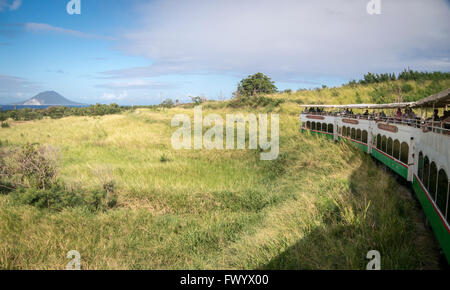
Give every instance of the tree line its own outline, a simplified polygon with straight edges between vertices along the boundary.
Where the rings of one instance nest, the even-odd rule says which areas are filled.
[[[406,69],[399,74],[391,73],[380,73],[382,74],[368,72],[367,74],[364,74],[363,78],[358,81],[352,80],[348,83],[349,85],[364,84],[368,84],[381,83],[385,82],[398,80],[409,81],[426,81],[424,80],[438,81],[448,79],[450,78],[450,72],[442,72],[438,71],[432,72],[421,72],[410,69],[406,70]]]
[[[98,104],[87,107],[71,107],[57,106],[51,107],[44,109],[36,109],[26,108],[18,110],[0,111],[0,122],[3,122],[9,119],[13,119],[15,121],[26,121],[43,119],[45,117],[49,117],[53,119],[59,119],[64,117],[73,116],[100,116],[119,113],[128,108],[126,107],[121,107],[113,102],[112,104],[108,105],[102,104]]]

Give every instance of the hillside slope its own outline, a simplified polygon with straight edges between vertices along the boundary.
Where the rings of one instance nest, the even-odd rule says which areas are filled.
[[[441,80],[407,81],[398,80],[372,84],[366,84],[344,85],[340,87],[332,88],[326,88],[311,90],[299,90],[295,92],[287,93],[278,93],[267,97],[278,98],[288,101],[297,102],[301,104],[348,104],[371,103],[409,102],[418,100],[437,93],[450,87],[450,78]]]
[[[177,108],[166,110],[139,109],[121,114],[99,117],[69,117],[58,120],[47,119],[30,122],[11,122],[11,128],[0,130],[0,138],[3,149],[27,143],[50,144],[60,149],[62,154],[61,178],[71,187],[97,188],[104,172],[113,179],[118,196],[118,206],[105,211],[91,212],[81,207],[52,211],[18,203],[9,195],[0,195],[0,269],[63,269],[67,263],[66,253],[74,248],[82,254],[82,269],[365,269],[367,251],[374,249],[381,251],[383,269],[418,269],[438,267],[438,256],[430,233],[421,226],[420,211],[404,189],[388,174],[379,168],[371,159],[347,144],[336,144],[323,138],[298,133],[298,103],[285,103],[270,110],[280,114],[280,157],[274,161],[259,161],[259,152],[252,150],[173,150],[169,141],[174,130],[170,125],[171,118],[178,113],[193,114],[192,108]],[[267,108],[211,109],[205,104],[204,114],[266,112]]]

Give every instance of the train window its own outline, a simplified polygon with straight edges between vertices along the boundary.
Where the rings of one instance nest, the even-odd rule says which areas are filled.
[[[368,133],[365,129],[362,133],[362,142],[366,144],[368,143]]]
[[[351,128],[349,127],[347,127],[347,135],[345,136],[350,137],[351,137]]]
[[[387,149],[386,153],[391,156],[393,155],[393,141],[391,137],[389,137],[387,141]]]
[[[376,145],[377,149],[381,150],[382,146],[381,145],[382,139],[380,134],[378,134],[376,138],[376,143],[377,141]]]
[[[362,138],[361,134],[361,130],[359,129],[357,129],[356,136],[356,140],[361,141],[361,136]]]
[[[424,167],[423,178],[422,180],[425,187],[428,191],[428,184],[429,178],[430,166],[428,157],[426,156],[424,160]]]
[[[441,212],[445,216],[448,210],[449,209],[446,209],[448,190],[449,186],[448,178],[446,172],[442,169],[439,171],[438,178],[437,195],[436,202]]]
[[[312,130],[316,130],[316,123],[314,122],[312,122],[311,127]]]
[[[418,178],[421,180],[423,180],[423,165],[424,167],[423,153],[421,152],[419,153],[418,168]]]
[[[400,155],[400,161],[401,161],[406,164],[408,164],[409,148],[408,144],[406,142],[402,142],[401,144]]]
[[[398,160],[400,160],[400,142],[397,140],[394,141],[393,153],[393,157]]]
[[[387,140],[386,136],[383,136],[382,139],[382,151],[385,152],[387,151]]]
[[[333,125],[333,124],[328,124],[328,133],[333,133],[333,128],[334,130]]]
[[[356,132],[355,128],[352,128],[351,131],[351,139],[355,140],[356,138]]]
[[[437,168],[435,162],[431,162],[430,169],[429,187],[429,191],[430,195],[433,199],[434,200],[436,200],[436,196],[437,180]]]
[[[322,130],[323,132],[327,132],[327,125],[328,124],[324,123],[322,125]]]
[[[307,128],[310,129],[311,129],[311,123],[312,122],[308,121],[307,121],[306,125],[307,123]]]

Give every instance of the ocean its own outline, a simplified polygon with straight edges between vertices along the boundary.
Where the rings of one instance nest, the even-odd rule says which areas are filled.
[[[27,108],[34,109],[45,109],[50,107],[54,107],[54,105],[45,105],[41,106],[35,105],[0,105],[0,109],[1,111],[5,111],[14,110],[15,108],[18,110]],[[91,105],[65,105],[65,107],[88,107]]]

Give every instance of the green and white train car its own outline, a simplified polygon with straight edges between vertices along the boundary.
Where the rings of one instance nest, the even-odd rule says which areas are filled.
[[[310,112],[306,111],[300,114],[300,128],[302,132],[307,131],[325,136],[336,141],[344,140],[352,143],[384,164],[410,183],[421,205],[429,223],[449,263],[450,263],[450,185],[449,181],[450,165],[450,131],[448,127],[449,123],[425,121],[419,119],[387,118],[371,118],[370,116],[341,114],[341,113]],[[450,88],[440,93],[429,97],[417,102],[374,105],[369,104],[345,105],[302,105],[306,108],[310,107],[326,109],[387,109],[410,108],[424,110],[446,109],[450,103]]]

